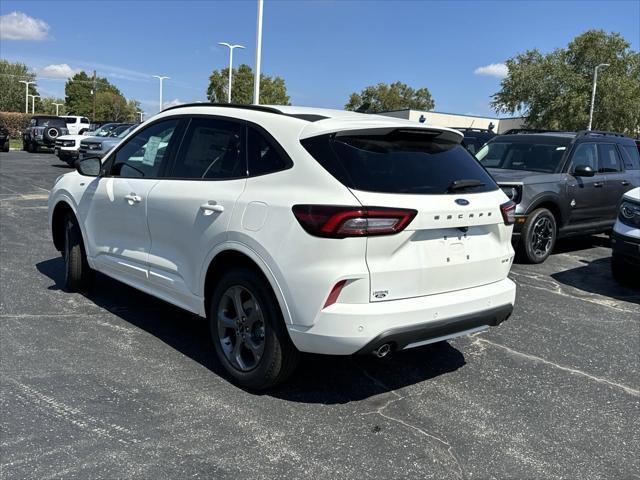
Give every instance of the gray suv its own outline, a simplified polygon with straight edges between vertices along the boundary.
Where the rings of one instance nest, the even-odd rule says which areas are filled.
[[[569,236],[599,233],[610,231],[614,225],[620,200],[625,192],[640,185],[640,157],[634,140],[618,133],[597,131],[569,132],[519,132],[512,134],[498,135],[490,140],[476,155],[481,164],[488,170],[509,198],[517,204],[514,237],[517,252],[521,260],[531,263],[542,263],[553,250],[557,238]]]

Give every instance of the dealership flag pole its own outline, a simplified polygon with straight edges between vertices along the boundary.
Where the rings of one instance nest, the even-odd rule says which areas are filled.
[[[254,87],[253,104],[259,105],[260,79],[261,58],[262,36],[262,28],[263,6],[263,0],[258,0],[257,26],[256,39],[256,51],[255,72]]]

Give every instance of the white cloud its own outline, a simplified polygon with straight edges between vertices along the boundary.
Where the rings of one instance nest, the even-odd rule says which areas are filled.
[[[15,11],[6,15],[0,16],[0,39],[13,40],[43,40],[47,38],[50,27],[46,22],[29,16],[21,12]]]
[[[176,98],[168,102],[162,102],[164,103],[163,108],[164,109],[175,106],[180,105],[186,103]]]
[[[507,66],[503,63],[495,63],[479,67],[474,70],[474,74],[478,75],[491,76],[499,78],[505,78],[508,74],[508,70]]]
[[[72,68],[67,64],[52,64],[44,67],[38,70],[38,73],[40,76],[52,78],[61,78],[65,79],[71,77],[77,73],[78,73],[82,70]]]

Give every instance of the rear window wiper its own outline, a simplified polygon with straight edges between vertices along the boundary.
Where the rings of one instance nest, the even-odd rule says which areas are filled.
[[[475,179],[462,179],[460,180],[456,180],[451,183],[447,188],[447,192],[453,192],[458,190],[462,190],[467,188],[480,187],[485,186],[485,183]]]

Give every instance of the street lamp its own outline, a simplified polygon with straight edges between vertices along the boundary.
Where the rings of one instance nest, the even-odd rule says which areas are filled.
[[[598,69],[602,67],[603,68],[607,67],[611,64],[603,63],[596,66],[594,72],[593,87],[592,91],[591,104],[589,118],[588,130],[590,131],[592,128],[592,123],[594,107],[595,98],[597,85]]]
[[[140,122],[141,124],[144,120],[144,112],[140,111],[137,111],[139,112],[135,112],[140,115]]]
[[[163,108],[163,80],[171,78],[167,76],[163,76],[153,75],[153,77],[158,78],[160,81],[160,106],[159,111],[161,112]]]
[[[35,99],[38,98],[42,98],[38,95],[29,95],[32,99],[32,115],[35,114]]]
[[[29,86],[30,84],[34,84],[37,82],[33,81],[26,81],[20,80],[19,83],[24,83],[26,88],[25,91],[25,113],[28,113],[28,107],[29,101],[28,99],[29,95],[28,90],[29,92]]]
[[[255,67],[254,87],[253,104],[259,105],[260,79],[261,56],[262,34],[263,1],[264,0],[258,0],[257,22],[256,35],[256,54]]]
[[[56,116],[59,116],[59,106],[63,106],[65,104],[61,103],[51,103],[56,106]]]
[[[224,42],[220,42],[217,44],[225,46],[229,48],[229,64],[228,87],[228,103],[231,103],[232,75],[233,53],[234,48],[239,48],[244,49],[245,47],[241,45],[234,45]]]

